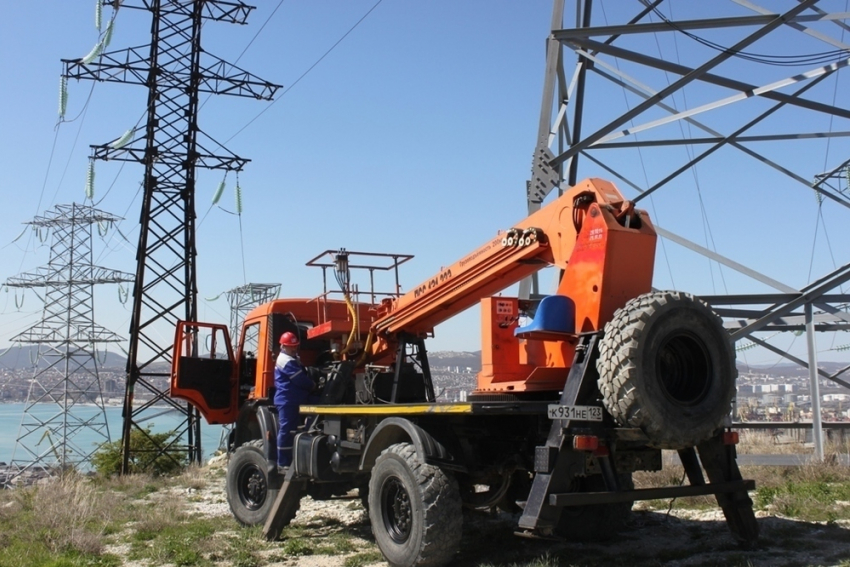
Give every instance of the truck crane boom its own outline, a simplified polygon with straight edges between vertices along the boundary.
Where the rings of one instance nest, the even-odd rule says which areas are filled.
[[[651,290],[656,235],[646,212],[634,210],[613,184],[601,179],[588,179],[571,188],[560,197],[400,297],[384,299],[371,328],[377,339],[373,344],[373,354],[385,353],[399,334],[426,335],[433,327],[481,301],[483,321],[482,351],[484,372],[479,377],[478,390],[506,390],[557,389],[563,385],[563,369],[568,367],[573,357],[576,334],[584,332],[598,331],[626,301]],[[557,330],[543,326],[533,331],[515,333],[519,312],[519,300],[512,298],[494,298],[490,296],[547,266],[554,266],[564,273],[556,294],[564,299],[549,304],[565,306],[561,313],[571,319]],[[497,377],[492,370],[497,357],[499,370]]]

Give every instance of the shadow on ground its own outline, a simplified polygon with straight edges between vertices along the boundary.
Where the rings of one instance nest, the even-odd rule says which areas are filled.
[[[759,519],[760,539],[754,549],[744,549],[735,543],[722,516],[712,513],[713,518],[685,518],[654,511],[634,511],[624,531],[608,541],[592,543],[529,540],[513,535],[515,519],[506,517],[496,518],[468,517],[465,523],[461,550],[452,564],[459,567],[507,567],[517,566],[540,567],[561,566],[590,567],[618,565],[645,566],[669,565],[765,567],[769,566],[850,565],[850,526],[826,525],[773,517]]]
[[[609,541],[586,543],[526,539],[513,535],[517,518],[504,514],[496,516],[469,514],[464,517],[463,536],[459,552],[450,564],[454,567],[594,567],[625,565],[641,567],[658,566],[802,567],[814,565],[850,567],[850,525],[821,524],[768,516],[759,519],[760,539],[754,549],[744,549],[736,544],[719,512],[698,512],[684,510],[670,514],[654,511],[634,511],[624,530]],[[357,524],[326,526],[325,538],[336,529],[374,543],[369,524],[365,519]]]

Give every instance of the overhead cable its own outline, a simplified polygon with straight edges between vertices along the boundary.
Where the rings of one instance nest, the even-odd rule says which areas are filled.
[[[281,94],[261,111],[253,118],[224,142],[226,144],[238,135],[259,118],[270,108],[293,88],[323,60],[328,55],[352,32],[372,13],[383,0],[379,0],[344,34],[314,63],[288,87],[283,90]]]
[[[654,7],[653,12],[663,21],[672,28],[703,45],[717,51],[742,59],[768,65],[781,66],[795,66],[831,63],[845,58],[850,54],[850,50],[842,49],[799,55],[782,55],[762,54],[730,49],[722,45],[706,39],[679,27],[676,23],[667,18],[658,8]]]

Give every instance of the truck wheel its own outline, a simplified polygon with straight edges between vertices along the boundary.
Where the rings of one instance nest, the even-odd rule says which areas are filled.
[[[377,459],[371,473],[368,493],[370,522],[377,544],[390,565],[406,567],[443,565],[450,561],[457,550],[460,542],[462,521],[462,505],[458,485],[455,479],[437,467],[422,463],[417,456],[414,446],[408,443],[398,443],[386,448]]]
[[[277,496],[282,480],[275,470],[269,476],[267,472],[269,465],[262,451],[262,440],[255,440],[244,444],[236,449],[229,461],[226,480],[226,495],[233,515],[240,524],[247,526],[263,524]]]
[[[711,437],[729,413],[735,390],[736,369],[734,348],[720,318],[705,303],[689,294],[674,292],[656,292],[637,297],[615,312],[614,318],[606,324],[597,362],[598,384],[606,409],[620,425],[641,428],[656,448],[675,450],[693,446]]]
[[[620,503],[566,507],[562,509],[561,516],[555,531],[558,536],[571,541],[602,541],[611,539],[623,528],[631,513],[633,502],[622,502]],[[576,477],[574,491],[583,492],[599,492],[607,490],[603,477],[598,475],[587,477]],[[621,488],[625,490],[634,490],[634,485],[630,474],[620,474],[618,478]]]

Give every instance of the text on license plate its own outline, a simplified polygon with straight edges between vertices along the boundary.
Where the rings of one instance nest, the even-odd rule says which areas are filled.
[[[556,405],[548,405],[548,417],[551,419],[565,419],[583,421],[603,421],[603,412],[601,407],[593,406],[578,406]]]

